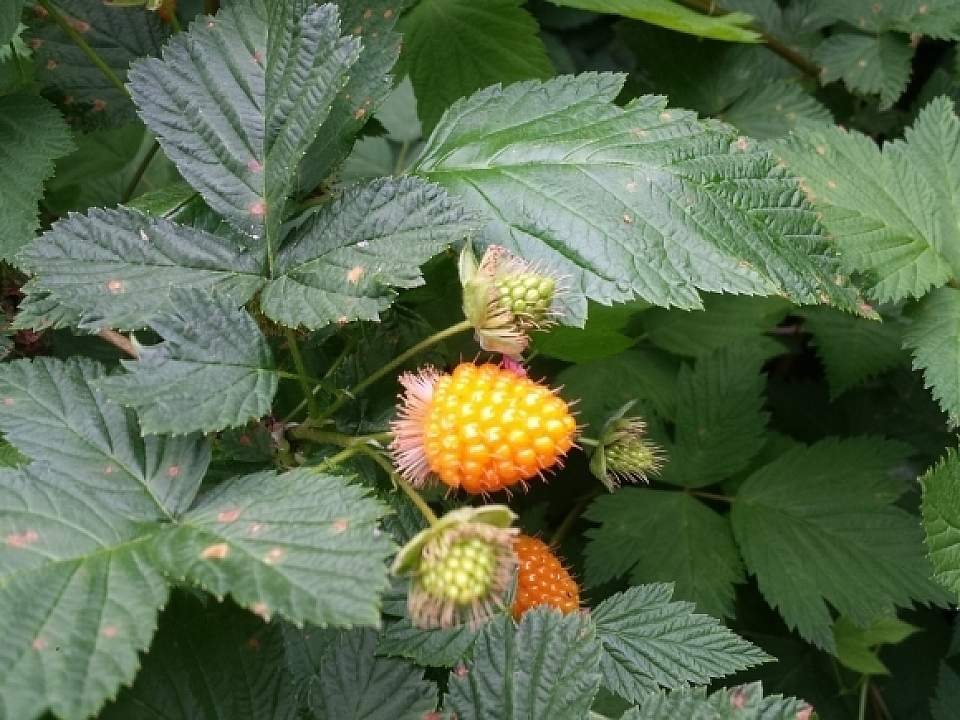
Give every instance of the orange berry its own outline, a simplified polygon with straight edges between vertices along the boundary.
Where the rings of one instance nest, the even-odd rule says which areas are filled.
[[[176,0],[162,0],[158,9],[157,13],[161,20],[166,23],[170,23],[176,11]]]
[[[527,610],[542,605],[550,606],[564,613],[569,613],[578,610],[580,605],[578,584],[563,565],[560,560],[542,540],[526,535],[519,535],[514,541],[513,545],[518,561],[518,572],[516,590],[512,611],[514,618],[518,620]]]
[[[451,487],[461,487],[469,493],[493,492],[530,478],[555,465],[573,445],[576,423],[566,404],[547,387],[515,372],[492,364],[478,365],[465,361],[450,374],[439,376],[433,388],[432,398],[423,412],[423,438],[443,438],[440,442],[425,442],[423,448],[430,471]]]

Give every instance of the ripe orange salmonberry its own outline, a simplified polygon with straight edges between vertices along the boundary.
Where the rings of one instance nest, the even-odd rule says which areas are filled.
[[[469,493],[494,492],[534,477],[557,464],[574,443],[576,423],[566,402],[549,388],[514,371],[495,365],[463,362],[449,375],[430,370],[401,378],[406,390],[399,420],[394,423],[395,438],[393,448],[398,467],[414,484],[421,484],[431,473],[452,488],[461,487]]]
[[[527,610],[542,605],[550,606],[564,613],[569,613],[578,610],[580,605],[579,586],[559,559],[543,541],[527,535],[519,535],[514,541],[514,548],[518,562],[518,572],[516,590],[512,611],[514,618],[519,619]]]

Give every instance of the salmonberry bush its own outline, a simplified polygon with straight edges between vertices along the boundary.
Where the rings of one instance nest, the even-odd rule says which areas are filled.
[[[0,0],[0,720],[296,720],[948,720],[960,717],[960,454],[960,118],[959,0]]]

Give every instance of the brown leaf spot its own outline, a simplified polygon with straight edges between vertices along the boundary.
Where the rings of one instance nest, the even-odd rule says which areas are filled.
[[[109,639],[115,638],[118,634],[118,628],[113,625],[107,625],[102,629],[101,634],[105,637]]]
[[[337,317],[336,323],[342,326],[346,325],[349,321],[348,317],[344,315]]]
[[[122,280],[116,279],[111,279],[106,282],[106,287],[109,292],[114,295],[120,294],[124,292],[124,284]]]
[[[104,469],[104,474],[109,475],[113,473],[115,468],[111,465],[107,465]]]
[[[220,560],[224,559],[228,556],[230,549],[228,543],[218,543],[206,547],[201,553],[201,558],[211,560]]]
[[[36,651],[42,651],[48,647],[48,643],[43,637],[38,637],[33,640],[31,644],[32,648]]]
[[[249,435],[244,434],[239,436],[238,443],[243,446],[249,446],[253,443]]]
[[[393,16],[394,12],[392,9],[386,9],[383,13],[384,20],[385,19],[389,19]]]
[[[639,138],[643,138],[648,134],[647,131],[641,128],[633,128],[630,132]]]
[[[469,671],[467,667],[463,663],[459,663],[456,667],[454,671],[457,676],[461,678],[466,677]]]
[[[166,472],[167,476],[172,479],[178,477],[181,471],[180,466],[176,465],[171,465]]]
[[[868,64],[867,60],[863,59],[859,59],[857,63],[858,67],[862,68],[866,68]]]
[[[71,24],[76,31],[80,33],[85,33],[89,32],[91,25],[87,22],[80,19],[75,19],[71,21]]]
[[[216,24],[214,20],[210,20],[206,23],[206,27],[209,29],[213,28]]]
[[[15,400],[11,397],[7,397],[3,399],[3,405],[7,406],[11,406],[15,404]]]
[[[46,19],[48,16],[48,11],[40,5],[35,5],[33,10],[36,17],[42,19]]]
[[[242,511],[238,508],[232,508],[234,509],[225,510],[220,512],[217,517],[218,521],[222,523],[230,523],[235,522],[239,517]]]
[[[265,527],[262,523],[254,523],[249,526],[248,531],[248,535],[254,536],[258,535],[262,532]]]
[[[622,217],[624,223],[627,224],[632,224],[634,220],[632,215],[628,213],[624,213]]]
[[[875,13],[880,13],[882,9],[882,7],[881,3],[875,3],[871,6],[871,10]]]
[[[273,548],[267,552],[263,560],[265,564],[270,565],[278,564],[284,558],[285,552],[280,548]]]
[[[747,694],[741,689],[737,689],[730,695],[730,702],[732,708],[741,709],[745,706],[747,699]]]
[[[46,69],[49,71],[55,70],[59,64],[54,58],[48,58],[46,65]]]
[[[106,101],[102,99],[95,99],[93,103],[93,112],[100,112],[104,111],[107,105]]]
[[[251,61],[256,64],[262,64],[263,60],[263,53],[258,50],[253,53],[251,57]]]
[[[369,20],[373,15],[373,10],[368,8],[364,12],[362,16],[364,20]]]
[[[263,168],[262,164],[255,158],[251,158],[247,163],[247,170],[253,173],[258,173],[262,172]]]
[[[33,529],[22,532],[24,533],[11,533],[6,536],[5,541],[7,546],[14,548],[23,548],[35,543],[39,538],[39,534]]]
[[[359,107],[354,111],[353,116],[356,120],[362,119],[365,115],[367,111],[365,107]]]
[[[735,145],[736,148],[741,151],[746,151],[749,146],[749,140],[745,137],[741,136],[736,140]]]
[[[809,720],[812,716],[813,710],[813,706],[807,705],[796,713],[796,720]]]
[[[836,189],[837,187],[837,183],[836,181],[832,179],[828,179],[826,184],[829,189]]]
[[[923,15],[927,14],[929,10],[929,6],[926,4],[921,4],[918,8],[918,14]]]
[[[826,153],[826,147],[822,145],[817,145],[819,146],[816,146],[815,150],[818,155],[824,156]]]
[[[365,270],[362,266],[358,265],[350,269],[347,274],[347,281],[354,285],[358,284],[364,274]]]
[[[270,612],[268,606],[263,602],[257,602],[251,608],[252,612],[260,617],[265,621],[269,621],[270,617]]]
[[[247,647],[254,651],[259,651],[261,644],[259,640],[256,636],[251,636],[246,643]]]
[[[249,207],[249,211],[252,216],[257,217],[261,217],[265,216],[266,212],[266,206],[264,201],[259,200],[252,203]]]
[[[625,186],[627,191],[630,192],[634,192],[638,189],[638,185],[637,182],[633,181],[629,181]]]
[[[44,41],[40,38],[32,38],[30,41],[30,47],[34,50],[38,50],[43,45]]]
[[[336,534],[341,534],[347,530],[349,526],[348,520],[345,518],[338,518],[333,521],[332,526],[332,532]]]
[[[666,122],[671,120],[672,119],[672,115],[671,113],[667,111],[662,111],[659,116],[661,120],[662,121]]]

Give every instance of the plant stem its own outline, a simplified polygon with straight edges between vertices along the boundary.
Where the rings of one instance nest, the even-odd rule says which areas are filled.
[[[394,176],[399,176],[403,171],[407,153],[408,153],[410,146],[410,141],[404,141],[399,150],[393,173]]]
[[[176,14],[175,10],[170,13],[169,20],[170,25],[174,32],[178,33],[182,32],[182,27]]]
[[[287,328],[285,331],[288,347],[290,351],[307,404],[309,417],[315,417],[319,415],[319,408],[315,397],[311,388],[303,358],[299,348],[297,337],[293,330]]]
[[[137,168],[130,182],[121,197],[121,204],[127,203],[132,197],[140,183],[146,171],[153,160],[160,146],[155,139],[151,147]]]
[[[859,699],[858,720],[865,720],[866,716],[867,703],[870,686],[870,675],[863,675]]]
[[[106,328],[99,331],[97,335],[102,339],[118,348],[122,352],[134,359],[138,359],[138,354],[131,340],[114,330]]]
[[[754,22],[749,27],[759,34],[769,49],[808,75],[814,78],[819,78],[821,71],[820,67],[798,52],[785,44]],[[728,12],[717,6],[716,0],[678,0],[681,4],[709,15],[720,16],[728,14]]]
[[[590,447],[598,447],[600,442],[596,439],[582,436],[577,439],[577,443],[583,445]]]
[[[301,426],[290,429],[290,434],[294,437],[322,444],[329,444],[347,447],[364,444],[387,442],[393,438],[393,432],[375,433],[355,436],[337,432],[317,430],[309,427]]]
[[[579,499],[564,518],[551,537],[549,543],[552,546],[559,546],[563,541],[575,524],[589,503],[600,494],[600,489],[595,490]]]
[[[49,16],[100,71],[120,92],[129,97],[129,93],[123,82],[59,11],[49,0],[37,0],[38,4],[47,12]]]
[[[328,468],[338,464],[361,452],[362,448],[359,444],[345,448],[337,453],[326,458],[316,465],[310,467],[310,469],[316,472],[322,472]]]
[[[392,466],[378,451],[366,445],[358,445],[361,451],[372,459],[383,469],[387,472],[395,486],[399,487],[408,497],[418,509],[427,521],[429,525],[434,526],[438,522],[438,518],[425,500],[420,495]]]
[[[380,379],[422,351],[442,341],[447,338],[470,329],[472,325],[469,320],[464,320],[432,335],[413,346],[390,361],[353,387],[346,391],[321,413],[315,420],[323,420],[329,417],[339,410],[348,400],[360,394]]]
[[[327,369],[324,374],[322,380],[314,389],[314,396],[319,389],[325,385],[330,376],[334,373],[347,357],[353,346],[352,341],[345,344],[343,349]],[[298,415],[301,410],[307,405],[307,400],[305,397],[300,403],[283,418],[284,423],[288,422]]]

